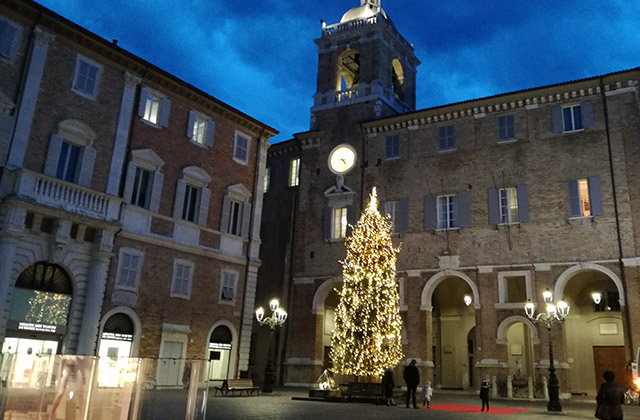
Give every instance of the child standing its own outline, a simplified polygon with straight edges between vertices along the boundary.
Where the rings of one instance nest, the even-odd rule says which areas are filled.
[[[425,406],[430,409],[430,402],[433,393],[430,381],[426,381],[422,391],[423,397],[424,403],[423,401],[423,406]]]
[[[484,411],[486,405],[486,407],[487,413],[489,410],[489,392],[490,388],[488,380],[483,380],[481,384],[479,395],[479,396],[482,401],[482,406],[481,411]]]

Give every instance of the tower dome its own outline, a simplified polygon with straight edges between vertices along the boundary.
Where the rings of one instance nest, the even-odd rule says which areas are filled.
[[[361,5],[357,7],[351,9],[344,14],[340,22],[342,23],[354,20],[364,19],[375,16],[380,13],[386,18],[386,14],[380,5],[380,0],[361,0]]]

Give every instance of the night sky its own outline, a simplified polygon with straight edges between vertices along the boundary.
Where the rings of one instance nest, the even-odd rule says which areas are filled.
[[[272,142],[287,140],[295,133],[309,130],[309,112],[316,86],[317,48],[313,40],[321,35],[320,18],[329,24],[338,23],[344,13],[359,4],[359,0],[328,0],[313,2],[285,0],[242,1],[234,0],[40,0],[41,4],[108,40],[117,39],[118,45],[280,131]],[[382,0],[382,7],[401,33],[415,48],[416,55],[423,63],[418,67],[416,96],[418,109],[593,76],[640,66],[640,2],[636,0],[538,0],[531,1],[417,0],[393,1]]]

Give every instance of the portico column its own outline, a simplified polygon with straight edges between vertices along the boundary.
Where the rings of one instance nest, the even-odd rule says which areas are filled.
[[[80,333],[76,353],[79,355],[95,355],[104,294],[106,286],[107,275],[109,263],[113,246],[114,232],[103,228],[97,247],[93,255],[86,287],[86,291],[85,302]]]
[[[4,340],[7,318],[8,320],[10,305],[8,301],[8,297],[11,284],[11,275],[13,268],[17,246],[20,238],[24,229],[24,223],[26,215],[26,210],[18,207],[11,207],[6,210],[4,222],[0,229],[0,344]]]

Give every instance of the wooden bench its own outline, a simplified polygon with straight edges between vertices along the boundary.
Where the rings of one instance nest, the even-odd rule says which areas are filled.
[[[228,379],[223,381],[222,385],[218,387],[214,387],[214,396],[218,394],[219,391],[222,396],[230,396],[228,395],[235,396],[237,392],[241,397],[244,392],[247,396],[255,394],[259,396],[260,387],[254,386],[251,379]]]
[[[353,401],[371,399],[375,400],[376,404],[384,402],[384,390],[381,383],[366,383],[352,382],[343,386],[342,394],[345,401]]]

